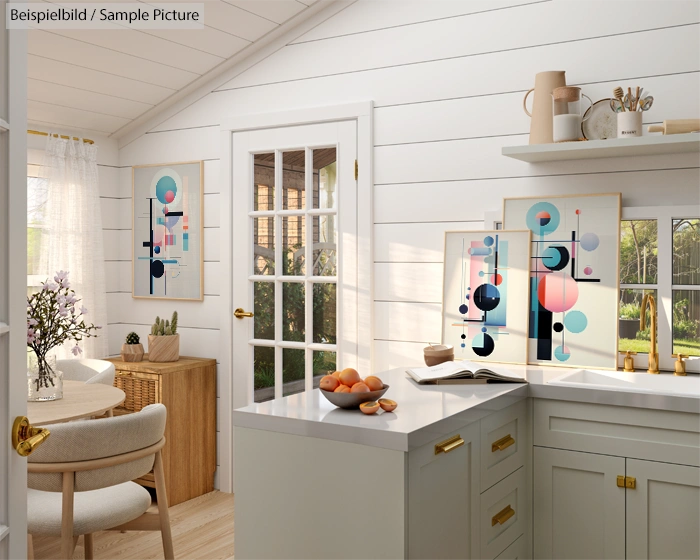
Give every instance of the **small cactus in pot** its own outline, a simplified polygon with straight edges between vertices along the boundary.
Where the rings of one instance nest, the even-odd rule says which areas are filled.
[[[148,360],[154,362],[166,362],[177,361],[179,358],[179,334],[177,333],[178,319],[177,311],[174,311],[170,320],[164,320],[157,316],[154,323],[151,328],[151,332],[148,337],[148,343],[149,351]]]
[[[138,362],[142,361],[144,353],[143,345],[140,343],[140,339],[137,333],[131,331],[126,337],[126,342],[122,344],[121,353],[121,359],[126,362]]]

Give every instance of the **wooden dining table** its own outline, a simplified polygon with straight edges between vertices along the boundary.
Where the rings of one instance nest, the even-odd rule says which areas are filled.
[[[63,398],[53,401],[27,402],[27,417],[32,425],[42,425],[65,422],[76,419],[100,416],[120,405],[124,402],[126,395],[122,390],[115,387],[97,383],[89,384],[79,381],[65,380],[63,384]]]

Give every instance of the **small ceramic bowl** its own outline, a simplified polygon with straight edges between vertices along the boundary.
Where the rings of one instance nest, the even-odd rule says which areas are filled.
[[[326,391],[322,389],[319,389],[322,395],[333,404],[339,408],[350,409],[359,408],[360,404],[371,401],[375,401],[382,397],[389,388],[389,385],[384,384],[383,388],[379,390],[362,393],[338,393]]]
[[[452,345],[432,345],[424,348],[424,360],[427,366],[431,367],[445,362],[454,360],[454,349]]]

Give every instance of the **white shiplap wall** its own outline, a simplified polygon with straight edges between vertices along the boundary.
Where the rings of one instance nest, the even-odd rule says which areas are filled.
[[[205,302],[180,304],[183,353],[212,357],[218,355],[219,293],[231,289],[229,278],[218,276],[219,196],[220,121],[231,116],[368,100],[375,101],[374,156],[374,370],[421,362],[424,342],[439,340],[443,231],[483,227],[485,212],[500,212],[503,196],[622,191],[625,206],[679,205],[699,202],[700,165],[696,154],[598,160],[530,165],[500,156],[501,147],[527,143],[529,122],[520,105],[525,91],[534,85],[534,75],[541,70],[566,69],[568,83],[580,85],[593,100],[609,97],[615,85],[641,85],[656,97],[653,109],[644,114],[645,123],[700,115],[700,5],[695,1],[650,1],[640,4],[624,1],[572,1],[482,0],[403,1],[359,0],[303,35],[290,35],[288,45],[224,84],[213,84],[206,96],[166,120],[155,118],[149,131],[120,149],[120,192],[130,192],[130,165],[205,159]],[[111,348],[116,353],[124,333],[132,328],[143,335],[155,314],[166,314],[172,305],[132,300],[129,294],[129,232],[115,232],[114,249],[122,258],[117,270],[123,291],[110,293],[110,313],[115,324]],[[130,205],[120,207],[130,217]]]

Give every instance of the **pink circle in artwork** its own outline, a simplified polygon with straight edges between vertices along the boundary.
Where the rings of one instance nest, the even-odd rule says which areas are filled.
[[[546,309],[552,312],[563,312],[571,309],[576,302],[578,297],[578,286],[575,280],[568,274],[561,272],[554,272],[545,276],[540,280],[538,288],[538,299],[542,306]]]
[[[167,214],[168,212],[168,208],[169,207],[165,206],[163,208],[163,214]]]
[[[167,231],[164,225],[157,225],[154,229],[154,246],[162,246],[164,243],[164,239],[167,234]]]
[[[168,203],[172,203],[175,198],[175,193],[171,190],[170,190],[165,193],[165,199],[167,202]]]
[[[575,214],[580,215],[581,212],[580,209],[576,209]]]
[[[494,274],[493,276],[492,274],[490,279],[493,284],[497,286],[501,285],[503,279],[501,274]]]
[[[591,267],[590,266],[586,266],[584,269],[584,274],[588,276],[590,276],[591,275],[593,271]]]

